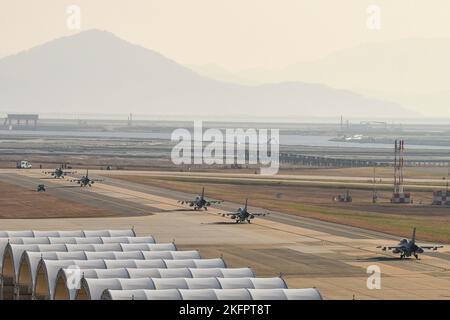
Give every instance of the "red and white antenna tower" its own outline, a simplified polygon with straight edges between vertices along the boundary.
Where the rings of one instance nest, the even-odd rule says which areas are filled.
[[[394,193],[403,193],[404,191],[403,184],[404,174],[403,176],[404,160],[404,140],[395,140],[395,148],[394,169]]]
[[[391,199],[391,203],[412,203],[411,193],[404,193],[404,155],[405,145],[404,140],[395,140],[395,147],[394,170],[394,189],[393,196]]]

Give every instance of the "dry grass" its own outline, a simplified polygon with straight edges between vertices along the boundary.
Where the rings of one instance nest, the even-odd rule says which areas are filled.
[[[28,219],[51,218],[79,218],[117,216],[117,214],[101,209],[67,200],[63,200],[57,197],[47,193],[39,193],[35,191],[29,190],[1,182],[0,183],[0,219]]]

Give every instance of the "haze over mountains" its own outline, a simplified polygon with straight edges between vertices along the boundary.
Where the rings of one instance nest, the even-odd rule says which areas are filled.
[[[280,115],[298,117],[336,117],[342,114],[358,117],[401,117],[408,113],[399,104],[368,98],[350,91],[333,89],[324,85],[301,82],[286,82],[251,86],[219,81],[199,74],[153,51],[129,43],[107,32],[95,30],[90,30],[76,35],[58,39],[26,51],[0,60],[0,111],[9,112],[74,113],[103,113],[122,114],[133,113],[151,115],[211,115],[219,117],[233,115],[248,115],[258,117],[279,117]],[[333,70],[329,71],[331,78]]]
[[[194,66],[192,68],[202,74],[215,78],[245,84],[274,83],[281,81],[300,81],[325,84],[334,88],[343,88],[372,97],[394,101],[408,108],[424,111],[429,115],[440,116],[450,116],[450,58],[450,39],[440,38],[428,39],[418,38],[366,44],[336,52],[318,60],[294,64],[280,70],[251,69],[233,73],[214,65]]]

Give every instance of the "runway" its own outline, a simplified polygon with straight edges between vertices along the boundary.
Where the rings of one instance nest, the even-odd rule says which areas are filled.
[[[325,232],[335,235],[348,237],[354,239],[368,239],[373,238],[398,239],[398,237],[369,230],[342,225],[323,221],[319,221],[303,217],[294,216],[278,212],[271,212],[270,216],[260,218],[263,219],[274,221],[295,226],[306,227],[313,230]],[[166,197],[174,200],[187,199],[192,199],[198,194],[194,193],[189,194],[187,193],[150,186],[112,178],[111,176],[107,178],[106,184],[141,192],[146,192],[163,197]],[[225,202],[219,207],[224,211],[233,211],[243,205],[242,203]],[[250,206],[250,209],[256,212],[265,212],[268,210],[255,206]],[[202,192],[198,189],[198,193]]]
[[[41,229],[122,228],[134,226],[139,235],[151,234],[159,241],[174,241],[180,249],[199,249],[203,257],[223,256],[228,266],[233,267],[249,266],[255,270],[257,276],[275,276],[281,274],[291,288],[317,287],[326,299],[450,299],[450,269],[449,262],[450,250],[448,246],[436,253],[421,256],[421,260],[401,260],[376,248],[379,244],[397,244],[398,237],[362,229],[277,213],[261,219],[255,219],[253,224],[235,224],[215,213],[237,208],[240,204],[228,203],[219,209],[211,208],[206,212],[185,211],[186,207],[177,203],[176,199],[189,199],[196,194],[185,194],[110,178],[88,189],[60,187],[72,185],[69,181],[42,180],[42,174],[36,171],[12,171],[1,170],[0,180],[21,185],[25,188],[34,188],[36,183],[44,181],[62,199],[85,201],[89,200],[92,205],[108,208],[117,206],[125,216],[118,218],[60,219],[41,219],[37,220],[11,219],[1,221],[2,229]],[[366,268],[375,264],[381,268],[381,289],[367,289],[368,274]],[[153,215],[142,215],[142,211]]]

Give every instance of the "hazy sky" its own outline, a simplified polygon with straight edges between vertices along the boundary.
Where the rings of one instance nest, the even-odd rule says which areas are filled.
[[[275,0],[73,0],[41,0],[37,1],[21,0],[0,0],[0,56],[15,53],[53,39],[78,32],[67,29],[67,5],[77,4],[81,9],[81,31],[96,28],[110,31],[125,39],[161,53],[181,63],[195,65],[216,64],[232,71],[250,68],[280,68],[296,62],[317,59],[337,50],[355,46],[361,43],[416,37],[450,37],[450,25],[449,21],[450,1],[446,0]],[[370,4],[377,4],[381,9],[381,30],[370,30],[366,24],[368,16],[366,10]]]

